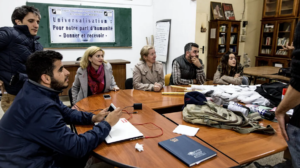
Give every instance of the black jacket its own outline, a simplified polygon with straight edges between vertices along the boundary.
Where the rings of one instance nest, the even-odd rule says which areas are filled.
[[[37,36],[32,36],[29,31],[28,27],[25,25],[16,25],[13,27],[4,27],[0,28],[0,78],[4,83],[6,91],[10,94],[16,95],[22,87],[24,80],[21,80],[13,86],[10,86],[9,83],[12,76],[20,72],[20,77],[27,77],[26,72],[26,68],[25,64],[29,56],[36,51],[44,50],[42,46],[37,40],[40,38]]]
[[[195,79],[196,77],[196,71],[197,67],[193,64],[192,64],[185,58],[185,54],[182,55],[174,59],[172,63],[172,68],[173,66],[174,61],[178,61],[177,62],[179,65],[180,66],[181,78],[186,79]],[[171,85],[174,84],[172,74],[170,78],[170,83]],[[203,65],[202,61],[203,60],[199,59],[200,63]]]
[[[29,168],[48,167],[52,167],[55,165],[55,154],[60,153],[61,155],[79,159],[86,155],[98,146],[107,136],[111,130],[111,126],[105,121],[103,121],[94,126],[92,130],[88,131],[83,134],[78,135],[70,130],[65,124],[70,124],[87,125],[92,124],[92,113],[82,112],[66,107],[59,99],[59,92],[36,83],[32,81],[27,81],[16,97],[12,105],[4,115],[0,122],[0,167],[6,168],[23,167]]]

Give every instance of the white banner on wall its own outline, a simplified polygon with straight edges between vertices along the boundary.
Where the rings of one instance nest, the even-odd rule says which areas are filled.
[[[115,42],[115,15],[114,10],[110,9],[100,9],[82,8],[60,7],[49,6],[48,11],[49,11],[50,39],[50,43],[92,43]]]
[[[154,45],[158,61],[166,62],[167,60],[168,47],[169,41],[170,26],[170,22],[158,22],[156,26],[156,33],[154,41]]]

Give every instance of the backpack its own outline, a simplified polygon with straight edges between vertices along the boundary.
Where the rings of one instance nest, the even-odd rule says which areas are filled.
[[[278,82],[274,82],[272,83],[266,83],[259,86],[256,88],[258,89],[254,90],[264,97],[269,100],[271,104],[277,107],[280,103],[282,98],[282,92],[283,88],[287,88],[288,86],[289,85],[282,83]]]
[[[259,132],[267,134],[274,134],[275,132],[271,125],[264,127],[259,125],[258,122],[261,118],[259,113],[253,113],[248,115],[248,117],[244,116],[241,112],[233,112],[229,110],[215,104],[212,102],[208,101],[203,103],[205,104],[203,105],[187,104],[183,110],[183,120],[190,123],[195,124],[199,124],[217,128],[228,129],[238,132],[242,134],[245,134],[253,132]]]

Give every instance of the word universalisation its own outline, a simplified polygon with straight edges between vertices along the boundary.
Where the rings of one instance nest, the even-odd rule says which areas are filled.
[[[83,43],[94,42],[92,43],[99,42],[115,42],[114,14],[114,10],[110,9],[99,9],[81,8],[59,7],[49,7],[49,15],[50,33],[51,43]]]

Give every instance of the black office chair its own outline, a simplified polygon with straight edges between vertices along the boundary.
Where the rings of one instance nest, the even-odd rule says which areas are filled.
[[[70,102],[71,107],[73,107],[73,103],[72,99],[73,101],[72,96],[72,88],[70,88],[68,92],[68,94]],[[72,124],[70,124],[70,128],[72,132],[76,132],[75,126]]]
[[[68,94],[70,102],[71,107],[73,107],[73,103],[72,94],[72,88],[70,88],[68,92]]]
[[[133,89],[133,78],[128,78],[127,80],[126,78],[125,85],[125,89]]]

